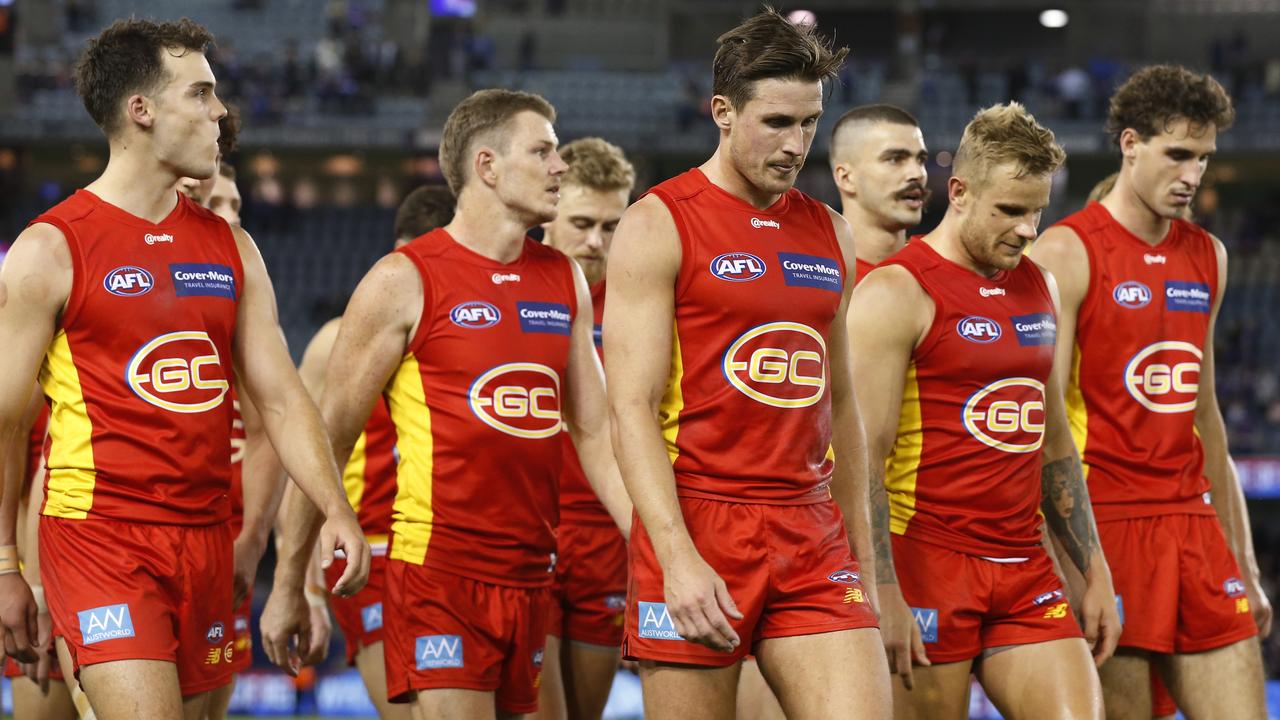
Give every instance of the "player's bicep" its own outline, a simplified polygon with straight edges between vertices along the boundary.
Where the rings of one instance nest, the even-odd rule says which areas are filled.
[[[423,307],[423,285],[417,269],[407,257],[393,253],[380,260],[358,285],[345,312],[327,363],[321,409],[332,432],[338,430],[334,423],[358,420],[363,425],[379,395],[400,363],[409,344],[410,334]]]
[[[0,384],[0,413],[16,424],[21,420],[45,353],[54,335],[58,317],[70,293],[72,278],[70,250],[60,231],[50,225],[38,224],[26,229],[18,236],[0,268],[0,337],[4,338],[4,352],[0,354],[0,377],[6,381]]]
[[[1068,385],[1074,359],[1076,325],[1080,309],[1088,292],[1089,280],[1089,265],[1088,256],[1080,239],[1072,229],[1062,226],[1054,226],[1045,231],[1035,242],[1028,252],[1028,256],[1051,275],[1056,285],[1057,321],[1054,367],[1053,371],[1064,390]]]
[[[887,456],[895,434],[905,381],[913,349],[923,333],[924,325],[918,305],[924,300],[923,293],[905,270],[892,266],[872,271],[856,288],[851,299],[847,320],[853,383],[861,410],[871,452],[877,457]]]
[[[594,346],[594,311],[589,287],[581,270],[575,262],[571,263],[577,307],[577,313],[571,329],[565,409],[568,423],[576,430],[601,428],[608,424],[605,412],[604,373]]]
[[[664,391],[671,363],[674,323],[674,285],[680,262],[679,238],[669,212],[656,197],[648,196],[627,211],[615,233],[608,268],[609,297],[604,318],[605,369],[611,406],[615,409],[634,403],[645,403],[655,413]]]
[[[340,317],[328,321],[318,330],[306,347],[299,368],[299,375],[310,396],[318,403],[323,393],[328,362],[340,327]]]
[[[1212,309],[1203,346],[1195,420],[1203,438],[1206,434],[1206,422],[1215,422],[1219,425],[1224,425],[1216,396],[1216,379],[1214,341],[1217,321],[1227,286],[1228,261],[1225,246],[1214,236],[1213,243],[1216,254],[1218,283],[1217,292]]]
[[[280,407],[284,393],[294,375],[294,368],[279,325],[274,290],[260,253],[251,238],[242,229],[234,228],[243,268],[243,281],[237,313],[237,323],[233,344],[236,370],[252,397],[258,402],[260,411],[269,412]]]

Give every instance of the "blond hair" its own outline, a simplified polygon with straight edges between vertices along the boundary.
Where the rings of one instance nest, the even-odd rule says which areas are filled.
[[[560,148],[559,155],[570,168],[562,179],[562,184],[573,184],[597,191],[610,191],[623,190],[630,193],[634,186],[636,177],[634,168],[620,148],[598,137],[589,137],[573,141]]]
[[[445,122],[439,148],[439,159],[446,182],[455,195],[460,194],[465,182],[475,144],[481,141],[497,143],[496,149],[505,153],[509,148],[509,139],[504,131],[511,120],[522,111],[535,112],[554,124],[556,114],[552,105],[538,94],[502,89],[486,89],[475,92],[456,106]]]
[[[1117,181],[1119,173],[1114,172],[1109,175],[1095,184],[1089,193],[1086,202],[1096,202],[1101,200],[1112,191]]]
[[[1066,153],[1056,142],[1053,132],[1038,123],[1035,119],[1020,103],[1011,102],[980,110],[965,128],[954,162],[954,175],[976,182],[984,181],[991,169],[998,165],[1012,163],[1018,167],[1017,177],[1051,175],[1065,163]]]

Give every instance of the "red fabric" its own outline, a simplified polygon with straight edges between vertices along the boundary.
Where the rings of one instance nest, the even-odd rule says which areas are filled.
[[[855,275],[855,284],[861,281],[871,270],[875,269],[876,265],[861,259],[862,258],[856,258]]]
[[[558,547],[554,596],[548,629],[548,634],[578,642],[604,646],[617,646],[621,644],[627,587],[627,545],[617,527],[611,521],[606,525],[561,524],[557,532]]]
[[[897,438],[886,472],[893,533],[910,535],[977,556],[1024,557],[1040,545],[1041,451],[1045,424],[1044,391],[1053,363],[1056,316],[1041,268],[1025,258],[1015,268],[988,279],[943,258],[927,242],[915,239],[881,266],[900,265],[911,273],[934,303],[934,321],[912,356],[918,402],[905,397]],[[915,422],[911,407],[918,407],[919,424]]]
[[[396,482],[397,460],[396,447],[397,439],[395,426],[390,417],[385,398],[379,396],[364,430],[364,464],[359,495],[352,493],[353,485],[344,478],[344,484],[348,490],[348,499],[356,510],[359,523],[366,536],[382,536],[383,540],[390,533],[393,509],[397,488]],[[349,461],[347,473],[353,469]]]
[[[390,560],[387,565],[385,654],[389,697],[395,702],[409,702],[411,691],[450,688],[495,692],[497,707],[509,713],[530,713],[536,710],[551,593],[548,588],[518,588],[489,584],[425,566]],[[428,667],[455,657],[458,666]]]
[[[243,527],[244,513],[243,476],[243,460],[245,455],[247,437],[239,399],[233,386],[229,394],[232,400],[231,453],[231,488],[229,492],[231,507],[230,523],[232,528],[233,537],[237,537]]]
[[[232,672],[238,674],[248,671],[252,666],[252,633],[251,629],[253,592],[251,586],[249,591],[241,605],[235,609],[232,615],[231,637],[233,638],[233,653],[230,660]]]
[[[590,486],[580,463],[570,435],[567,431],[562,433],[563,467],[560,477],[560,525],[614,525],[613,520]],[[597,350],[603,360],[603,353],[601,335],[605,296],[605,282],[601,281],[591,288],[594,319],[594,333]]]
[[[81,190],[32,222],[53,224],[65,235],[73,268],[73,283],[58,332],[65,335],[75,373],[55,369],[41,381],[51,404],[48,490],[44,513],[176,525],[207,525],[226,521],[230,515],[228,451],[232,404],[227,396],[233,375],[232,344],[243,275],[237,247],[227,223],[180,195],[171,215],[154,225]],[[72,418],[82,397],[92,429],[88,437],[72,437]],[[92,446],[91,463],[81,448],[87,441]],[[95,474],[86,491],[84,477]]]
[[[230,682],[236,654],[232,613],[232,538],[228,524],[195,527],[41,517],[39,532],[42,578],[56,633],[65,638],[77,670],[86,665],[129,659],[149,659],[176,663],[181,692],[185,696],[210,690]],[[128,619],[123,621],[122,609],[127,607]]]
[[[330,604],[336,623],[344,638],[348,666],[354,666],[356,656],[360,649],[384,641],[383,601],[385,592],[386,556],[373,556],[371,563],[368,581],[364,588],[353,597],[347,598],[331,595]],[[332,588],[344,572],[346,564],[344,559],[337,559],[325,572],[326,587]]]
[[[577,313],[575,287],[569,258],[527,237],[519,259],[503,265],[459,245],[444,229],[436,229],[397,250],[415,263],[424,281],[424,312],[407,352],[417,364],[417,376],[411,376],[402,364],[386,394],[398,435],[400,457],[392,558],[411,559],[425,545],[425,564],[495,584],[530,586],[549,584],[558,504],[557,488],[562,459],[560,406],[568,363],[572,319]],[[413,437],[425,410],[430,422],[430,448],[407,445],[426,441]]]
[[[1255,636],[1257,629],[1251,615],[1240,573],[1215,516],[1173,514],[1164,516],[1142,516],[1128,520],[1115,520],[1097,523],[1102,547],[1109,564],[1122,611],[1123,629],[1118,645],[1163,653],[1197,653],[1219,648]]]
[[[1173,220],[1166,238],[1153,247],[1121,226],[1101,204],[1093,203],[1059,223],[1072,229],[1081,240],[1089,259],[1089,289],[1080,309],[1075,336],[1079,360],[1068,395],[1077,390],[1081,401],[1070,409],[1086,423],[1076,431],[1087,430],[1081,450],[1095,514],[1099,521],[1176,512],[1214,513],[1207,500],[1210,484],[1203,474],[1203,448],[1193,427],[1201,361],[1210,322],[1212,304],[1218,293],[1217,260],[1211,237],[1203,229],[1183,220]],[[1187,296],[1191,287],[1202,296]]]
[[[1158,671],[1152,666],[1150,673],[1151,680],[1152,712],[1153,717],[1162,717],[1175,715],[1178,710],[1176,703],[1161,678]]]
[[[1049,556],[1040,548],[1025,562],[999,563],[911,537],[894,535],[892,539],[894,559],[902,592],[921,629],[926,653],[933,664],[956,662],[978,657],[983,650],[1005,646],[1038,643],[1083,636]],[[935,634],[936,642],[928,642],[931,632]]]
[[[831,436],[831,394],[828,387],[826,339],[839,305],[847,271],[827,207],[793,188],[768,209],[757,209],[712,183],[695,168],[649,190],[666,205],[679,232],[682,264],[675,285],[675,330],[681,375],[670,377],[660,416],[680,496],[734,502],[800,504],[824,501],[834,465],[829,452]]]
[[[738,504],[683,497],[680,508],[699,555],[725,580],[729,594],[744,616],[741,620],[728,619],[742,641],[733,653],[725,653],[679,639],[665,610],[663,572],[640,520],[634,520],[629,559],[630,576],[623,653],[628,658],[718,667],[728,666],[753,652],[757,643],[763,639],[798,636],[877,626],[876,616],[861,587],[859,565],[850,550],[841,513],[832,500],[803,505]]]

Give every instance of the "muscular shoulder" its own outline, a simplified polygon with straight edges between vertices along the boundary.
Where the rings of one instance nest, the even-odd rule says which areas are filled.
[[[61,306],[69,296],[72,281],[73,265],[70,249],[62,232],[51,224],[35,223],[24,230],[16,239],[6,256],[2,266],[0,308],[11,298],[38,305]]]
[[[620,270],[630,274],[641,268],[651,271],[661,270],[674,276],[679,267],[681,254],[679,232],[674,219],[663,201],[655,195],[647,195],[628,208],[623,215],[614,237],[609,264],[610,277]]]
[[[1056,225],[1049,228],[1035,240],[1026,254],[1038,264],[1055,270],[1060,266],[1081,265],[1087,268],[1088,257],[1082,241],[1074,229],[1065,225]]]

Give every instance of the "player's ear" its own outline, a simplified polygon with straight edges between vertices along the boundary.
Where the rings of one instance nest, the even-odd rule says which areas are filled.
[[[1123,157],[1127,160],[1132,160],[1136,158],[1137,146],[1141,141],[1137,131],[1132,128],[1126,128],[1121,133],[1119,140],[1119,144]]]
[[[959,209],[963,209],[967,204],[970,193],[970,188],[968,182],[960,177],[953,175],[949,178],[947,187],[948,191],[948,199],[950,204],[955,206]]]
[[[141,94],[133,94],[127,99],[125,110],[129,122],[144,128],[151,128],[155,122],[154,101]]]
[[[838,163],[832,169],[833,180],[841,194],[851,198],[857,195],[855,185],[852,180],[852,173],[850,167],[845,163]]]
[[[722,95],[715,95],[712,99],[712,117],[716,125],[723,131],[727,131],[731,129],[736,112],[728,98]]]
[[[477,178],[489,187],[495,186],[497,181],[497,173],[495,167],[498,161],[497,154],[493,149],[483,145],[475,151],[473,166],[473,172]]]

